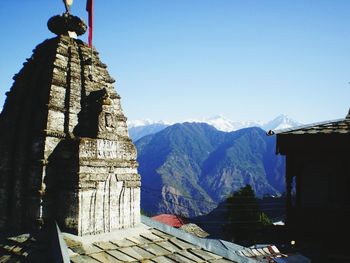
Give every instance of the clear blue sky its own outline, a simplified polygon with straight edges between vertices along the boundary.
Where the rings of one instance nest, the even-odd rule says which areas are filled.
[[[130,120],[147,118],[175,121],[190,118],[197,118],[220,114],[234,120],[268,120],[282,113],[304,123],[340,118],[345,116],[350,105],[350,0],[299,0],[287,1],[271,0],[95,0],[95,17],[94,44],[100,53],[101,60],[108,65],[109,72],[117,81],[115,86],[122,99],[123,111]],[[26,58],[30,57],[33,48],[47,38],[55,37],[47,28],[46,23],[51,16],[62,13],[64,9],[62,0],[24,0],[10,1],[0,0],[0,105],[5,100],[5,92],[11,88],[13,75],[19,71]],[[86,21],[85,0],[75,0],[72,9],[73,14],[78,15]]]

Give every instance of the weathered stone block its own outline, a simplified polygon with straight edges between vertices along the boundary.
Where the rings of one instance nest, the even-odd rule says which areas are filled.
[[[48,113],[47,129],[54,131],[64,132],[65,117],[65,114],[62,112],[54,110],[49,110]]]

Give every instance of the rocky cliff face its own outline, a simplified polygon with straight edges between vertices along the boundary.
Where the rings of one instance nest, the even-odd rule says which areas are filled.
[[[228,133],[219,131],[211,126],[201,123],[186,123],[171,126],[158,133],[140,139],[136,144],[138,151],[139,171],[142,176],[142,207],[146,212],[155,213],[165,212],[179,214],[185,216],[193,216],[208,213],[221,201],[236,190],[247,184],[251,185],[259,197],[266,195],[275,195],[284,191],[284,160],[274,154],[275,144],[275,138],[266,136],[265,132],[259,128],[250,128]]]

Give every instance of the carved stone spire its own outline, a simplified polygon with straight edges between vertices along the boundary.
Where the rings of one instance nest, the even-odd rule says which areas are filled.
[[[86,43],[69,37],[65,32],[72,30],[78,34],[85,32],[87,26],[73,16],[64,14],[50,19],[49,26],[58,36],[45,41],[36,47],[31,58],[26,62],[21,70],[14,78],[15,82],[9,92],[0,118],[0,229],[24,229],[33,228],[39,223],[56,220],[62,230],[81,235],[109,232],[116,229],[132,227],[140,222],[140,177],[137,172],[136,149],[128,136],[126,120],[121,107],[120,98],[113,86],[114,81],[109,75],[105,65],[100,60],[96,51],[90,49]]]

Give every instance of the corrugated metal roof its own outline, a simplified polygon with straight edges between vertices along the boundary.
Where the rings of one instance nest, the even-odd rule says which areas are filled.
[[[179,228],[185,224],[184,220],[179,216],[170,214],[159,214],[161,215],[153,216],[152,219],[162,223],[170,226]]]

